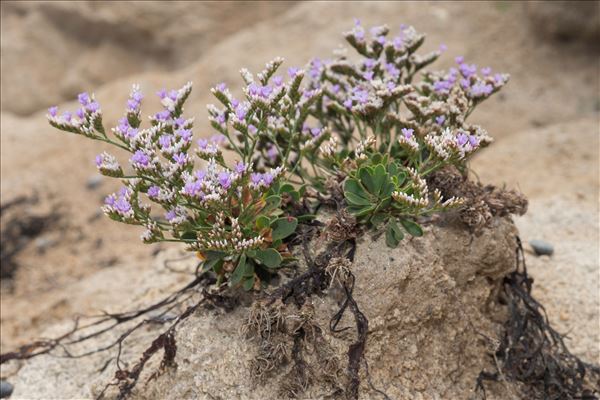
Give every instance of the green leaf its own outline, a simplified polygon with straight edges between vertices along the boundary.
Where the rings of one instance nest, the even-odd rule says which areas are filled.
[[[270,226],[270,219],[267,217],[263,215],[259,215],[256,220],[256,226],[258,229],[262,229]]]
[[[274,242],[279,239],[283,239],[294,233],[298,224],[298,220],[293,217],[282,217],[284,218],[279,218],[272,223],[271,226],[273,230],[272,233],[272,238]]]
[[[242,285],[245,291],[249,291],[254,287],[255,277],[253,274],[251,277],[247,278],[244,280]]]
[[[385,168],[382,164],[379,164],[374,168],[373,173],[373,178],[374,189],[373,194],[378,195],[381,191],[383,186],[387,179],[387,174]]]
[[[381,191],[381,197],[387,197],[391,196],[395,188],[395,187],[394,183],[390,180],[388,179],[385,183]]]
[[[372,216],[370,220],[371,224],[375,227],[377,227],[383,223],[384,223],[387,217],[385,214],[376,214]]]
[[[368,195],[365,191],[360,184],[358,180],[351,178],[349,178],[345,181],[344,186],[344,192],[349,192],[362,197],[366,198],[370,197]]]
[[[199,272],[201,274],[207,272],[211,270],[215,270],[217,273],[216,269],[218,269],[216,267],[218,263],[222,263],[222,259],[218,258],[214,258],[216,259],[208,259],[204,261],[202,267]]]
[[[188,232],[184,232],[181,236],[182,239],[192,240],[197,238],[196,232],[190,231],[186,231]]]
[[[242,279],[245,274],[246,276],[246,270],[247,266],[246,259],[246,255],[242,254],[239,259],[236,269],[233,272],[231,276],[230,281],[231,285],[235,285],[239,283]]]
[[[274,249],[270,248],[265,250],[256,250],[254,258],[259,262],[269,268],[276,268],[280,266],[282,261],[282,258],[279,252]]]
[[[413,221],[404,219],[400,221],[402,225],[407,232],[413,236],[419,237],[423,235],[423,231],[420,225]]]
[[[261,211],[261,212],[266,213],[280,207],[281,203],[281,199],[279,195],[271,195],[265,199],[266,203],[265,207]]]
[[[364,167],[363,167],[359,169],[358,174],[359,177],[361,182],[368,191],[373,194],[376,194],[375,187],[371,171],[370,172],[368,168]]]
[[[391,248],[394,248],[398,246],[399,242],[396,237],[393,230],[390,225],[392,224],[388,224],[385,234],[386,242],[387,246]]]
[[[367,199],[352,192],[344,192],[344,197],[348,200],[349,204],[356,205],[361,205],[366,206],[371,205],[371,202]]]
[[[404,235],[402,231],[398,225],[397,225],[395,217],[389,220],[388,228],[390,228],[393,232],[394,236],[396,240],[401,241],[404,237]]]
[[[349,206],[347,209],[348,211],[358,217],[360,217],[366,215],[374,210],[374,206]]]

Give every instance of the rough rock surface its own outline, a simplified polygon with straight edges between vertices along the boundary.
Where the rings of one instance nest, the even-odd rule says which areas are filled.
[[[366,353],[372,384],[393,398],[469,398],[474,396],[475,381],[482,368],[490,368],[489,352],[499,332],[502,311],[494,299],[500,279],[514,267],[516,229],[510,220],[498,219],[481,236],[473,237],[464,229],[452,226],[429,226],[424,237],[406,240],[396,249],[387,249],[383,237],[375,240],[366,235],[359,242],[352,270],[356,277],[354,299],[370,322]],[[250,372],[250,363],[257,353],[257,345],[240,334],[242,323],[247,317],[248,307],[239,306],[233,312],[199,311],[180,325],[177,332],[177,368],[145,384],[156,363],[148,365],[134,394],[135,398],[179,399],[184,398],[228,399],[232,398],[263,399],[279,398],[289,364],[265,384],[259,384]],[[43,356],[26,362],[14,381],[16,398],[49,398],[57,388],[61,388],[60,396],[68,398],[97,396],[114,371],[114,362],[102,372],[98,372],[112,354],[105,354],[74,360]],[[156,268],[136,271],[132,268],[119,269],[117,277],[101,272],[86,279],[77,285],[98,285],[111,294],[107,304],[113,311],[116,304],[131,304],[132,294],[120,285],[104,287],[106,280],[128,281],[127,274],[137,274],[133,299],[138,303],[152,292],[155,302],[166,288],[158,289],[156,282],[165,282],[165,271],[160,271],[160,259]],[[333,349],[344,370],[347,362],[347,347],[355,341],[355,329],[350,329],[340,334],[330,334],[328,330],[329,319],[339,309],[337,292],[332,288],[325,297],[312,297],[316,320],[323,329],[325,340]],[[127,342],[125,360],[133,363],[159,332],[156,328],[149,328]],[[310,386],[300,398],[323,398],[344,383],[344,379],[330,385],[319,381],[320,370],[314,370],[315,385]],[[361,398],[375,397],[361,365]],[[352,315],[346,315],[339,326],[353,326]],[[82,286],[71,292],[81,292]],[[109,391],[109,399],[116,393]]]
[[[216,7],[209,3],[202,3],[179,1],[170,2],[166,8],[163,4],[148,1],[115,3],[110,6],[95,2],[27,2],[5,1],[1,7],[3,31],[1,46],[2,54],[2,98],[11,100],[2,102],[2,109],[25,115],[68,99],[84,90],[90,90],[111,80],[146,71],[163,71],[184,66],[193,61],[216,42],[238,30],[274,16],[289,8],[290,4],[277,4],[234,2],[225,2]]]

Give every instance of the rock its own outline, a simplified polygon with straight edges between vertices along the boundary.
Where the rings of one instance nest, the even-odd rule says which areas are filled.
[[[600,40],[600,3],[596,1],[549,1],[539,2],[533,1],[525,3],[526,8],[532,24],[539,33],[545,37],[553,37],[558,39],[577,40],[587,41],[597,46]]]
[[[354,297],[360,309],[369,320],[366,354],[372,384],[392,398],[469,398],[481,369],[493,369],[489,355],[491,344],[483,341],[482,337],[496,338],[500,334],[503,311],[495,298],[503,277],[514,268],[515,226],[507,219],[496,219],[492,227],[474,239],[464,228],[452,226],[430,226],[423,237],[403,240],[397,249],[387,249],[383,236],[374,241],[368,234],[358,240],[355,261],[351,268],[356,278]],[[158,355],[147,364],[133,397],[137,399],[224,398],[262,399],[281,398],[281,390],[289,384],[291,363],[283,364],[264,384],[251,374],[250,365],[258,355],[258,344],[239,334],[243,323],[248,317],[249,307],[240,305],[231,312],[200,310],[180,324],[176,333],[177,367],[153,380],[147,379],[161,361]],[[107,352],[75,360],[45,356],[28,360],[16,377],[16,398],[45,398],[57,387],[62,387],[64,397],[96,397],[114,375],[114,363],[104,370],[100,368],[113,356]],[[134,265],[118,267],[115,272],[92,275],[79,284],[103,289],[102,308],[114,310],[135,308],[141,302],[147,305],[162,298],[176,287],[160,282],[170,275],[160,268],[167,256],[157,255],[156,268],[149,269]],[[313,310],[315,323],[322,327],[324,345],[332,352],[331,358],[339,363],[340,381],[325,381],[318,367],[309,363],[306,370],[314,378],[301,398],[319,398],[344,385],[348,346],[356,340],[353,316],[348,312],[339,325],[353,327],[344,334],[331,334],[328,327],[332,315],[339,310],[339,290],[331,289],[322,296],[313,296],[302,310]],[[137,330],[123,348],[122,361],[131,366],[166,326]],[[79,351],[99,346],[119,335],[116,331],[84,345]],[[363,375],[359,398],[373,398],[375,394]],[[492,384],[488,390],[488,398],[507,398],[496,395]],[[51,332],[59,332],[71,325],[65,323],[55,327]],[[189,259],[180,263],[192,269],[195,260]],[[105,398],[115,398],[114,388],[109,388]],[[289,305],[285,312],[299,312],[295,305]],[[162,286],[162,290],[150,289],[148,285]],[[502,386],[503,391],[515,389],[510,385]],[[312,247],[315,251],[322,244],[316,243]],[[114,287],[115,280],[124,284]],[[77,293],[75,288],[66,291]]]
[[[13,391],[13,385],[4,380],[0,380],[0,398],[6,398],[10,397]]]
[[[109,81],[136,73],[150,71],[163,71],[186,66],[222,37],[289,9],[290,4],[257,4],[229,2],[218,7],[201,3],[175,2],[166,7],[158,3],[142,3],[102,4],[94,2],[46,3],[2,2],[1,22],[2,28],[2,97],[11,100],[2,102],[2,108],[23,116],[72,98],[79,92],[89,90]]]
[[[99,187],[103,182],[104,181],[102,176],[100,175],[91,175],[86,182],[86,188],[89,190],[93,190]]]
[[[549,243],[542,240],[538,240],[534,239],[535,240],[530,240],[529,243],[536,255],[540,256],[542,255],[546,255],[551,256],[554,252],[554,247]]]

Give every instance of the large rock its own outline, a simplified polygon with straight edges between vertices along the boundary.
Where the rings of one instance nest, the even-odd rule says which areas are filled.
[[[290,4],[243,3],[225,2],[217,7],[208,3],[186,2],[171,2],[167,5],[151,2],[111,3],[85,2],[2,2],[2,79],[2,109],[25,115],[68,99],[80,91],[89,90],[114,79],[145,71],[163,71],[182,67],[197,59],[206,49],[235,31],[276,15],[289,8]]]
[[[469,398],[474,396],[476,378],[483,368],[491,368],[488,354],[500,332],[501,310],[496,301],[496,294],[502,277],[514,268],[515,227],[508,219],[498,219],[481,236],[473,237],[462,228],[451,226],[430,226],[423,237],[403,241],[397,249],[387,249],[383,237],[375,240],[366,235],[358,241],[355,263],[351,267],[356,279],[353,298],[370,322],[366,352],[370,375],[368,379],[361,363],[361,398],[371,398],[377,395],[367,382],[394,398]],[[239,333],[250,309],[244,306],[239,306],[231,312],[201,310],[180,324],[175,337],[177,345],[176,367],[154,380],[145,382],[157,366],[159,358],[146,366],[133,398],[180,399],[184,398],[213,399],[281,399],[283,387],[289,386],[291,363],[280,365],[265,384],[252,375],[251,366],[258,354],[258,344]],[[85,398],[97,396],[114,374],[114,361],[105,369],[101,369],[114,354],[107,352],[75,360],[42,356],[28,361],[13,380],[15,387],[14,398]],[[114,311],[117,304],[129,309],[133,305],[156,300],[175,287],[173,276],[161,271],[162,255],[154,269],[120,268],[118,277],[112,277],[104,271],[88,278],[70,292],[79,293],[86,287],[102,287],[104,305]],[[332,360],[339,364],[339,379],[332,382],[323,379],[323,371],[308,364],[305,371],[313,380],[300,398],[321,398],[344,386],[348,346],[357,340],[354,327],[340,334],[331,334],[328,328],[330,319],[339,308],[340,293],[334,286],[322,297],[315,296],[299,311],[288,305],[288,312],[300,315],[307,309],[322,329],[324,341],[321,345],[332,351]],[[126,342],[124,360],[130,369],[160,330],[149,325]],[[122,290],[122,285],[108,286],[108,280],[128,281],[127,274],[136,274],[135,283],[129,285],[133,290]],[[339,326],[354,326],[353,317],[346,314]],[[106,343],[110,338],[85,344],[90,348]],[[111,399],[117,393],[109,390],[106,395]],[[54,333],[67,326],[53,328]]]

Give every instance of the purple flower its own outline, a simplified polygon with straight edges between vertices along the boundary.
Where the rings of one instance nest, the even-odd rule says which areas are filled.
[[[169,148],[171,145],[173,137],[172,135],[161,135],[158,140],[159,145],[160,145],[163,150]]]
[[[354,21],[354,25],[357,27],[361,26],[361,22],[360,19],[359,19],[355,17],[353,19]]]
[[[366,67],[368,69],[372,69],[375,65],[376,61],[374,59],[368,58],[364,61],[365,68]]]
[[[236,108],[235,112],[237,119],[241,121],[245,119],[247,112],[246,108],[242,105],[241,105]]]
[[[65,111],[64,113],[63,111],[62,117],[66,122],[70,122],[72,118],[72,113],[67,111]]]
[[[265,86],[263,86],[260,91],[261,96],[267,99],[272,92],[272,90],[273,90],[271,86],[267,85]]]
[[[475,64],[471,64],[464,63],[460,64],[459,69],[462,75],[466,78],[468,78],[476,74],[477,70],[477,65]]]
[[[411,128],[402,128],[401,131],[405,138],[407,139],[411,139],[413,136],[414,130]]]
[[[364,104],[368,101],[369,95],[368,91],[364,89],[356,88],[354,88],[353,92],[353,99],[358,101],[359,103]]]
[[[249,133],[254,135],[255,133],[256,135],[257,129],[254,125],[250,124],[249,126],[248,124],[248,131]]]
[[[138,133],[139,130],[136,128],[129,127],[125,133],[124,136],[128,138],[128,139],[132,139],[136,137]]]
[[[83,108],[79,108],[76,112],[76,114],[82,121],[85,117],[85,110]]]
[[[78,99],[79,103],[83,106],[86,106],[90,101],[90,97],[88,93],[84,92],[79,94],[78,95]]]
[[[168,97],[172,100],[174,101],[177,100],[178,94],[179,93],[175,90],[170,90],[168,93]]]
[[[331,91],[335,94],[337,94],[338,93],[340,89],[340,85],[338,84],[334,84],[333,86],[332,84]]]
[[[393,82],[391,81],[387,83],[387,86],[388,90],[393,90],[396,86],[397,85]]]
[[[118,129],[123,133],[127,132],[127,131],[130,127],[128,120],[126,117],[122,117],[118,122],[119,122]]]
[[[273,80],[274,85],[278,87],[282,85],[283,83],[283,78],[280,76],[275,76],[274,75]]]
[[[105,204],[109,206],[114,206],[115,200],[115,199],[114,195],[108,195],[110,196],[106,196],[104,200],[104,204]]]
[[[215,134],[210,137],[210,141],[214,143],[215,144],[221,144],[225,142],[226,140],[226,139],[225,135],[218,133],[219,134]]]
[[[381,35],[377,37],[376,40],[379,44],[384,45],[386,41],[385,36]]]
[[[179,128],[184,126],[184,125],[186,121],[184,118],[180,117],[174,120],[174,122],[175,126]]]
[[[478,138],[475,136],[474,135],[470,135],[468,139],[471,146],[475,148],[476,147],[478,146],[479,142]]]
[[[443,52],[447,51],[448,48],[447,45],[442,43],[439,47],[439,51],[443,53]]]
[[[250,96],[256,96],[260,94],[260,87],[255,83],[253,82],[248,85],[247,89]]]
[[[313,128],[310,131],[312,135],[312,136],[316,138],[320,136],[322,132],[322,129],[317,127]]]
[[[160,190],[160,189],[158,186],[154,185],[152,186],[150,186],[147,191],[147,195],[152,198],[154,198],[158,197]]]
[[[104,160],[102,155],[97,155],[95,158],[95,162],[97,167],[100,167],[103,163]]]
[[[55,117],[56,117],[58,112],[58,108],[57,106],[53,106],[49,108],[48,107],[48,112],[50,116]]]
[[[240,161],[235,164],[235,171],[239,174],[243,174],[246,170],[247,166],[242,162]]]
[[[492,71],[491,67],[485,67],[481,69],[481,72],[483,76],[488,76],[490,75]]]
[[[400,72],[398,68],[392,63],[387,63],[386,65],[385,63],[386,72],[387,70],[388,74],[394,78],[398,78],[400,74]]]
[[[445,80],[441,80],[436,82],[435,82],[433,86],[435,92],[440,93],[445,93],[449,91],[452,87],[452,85],[449,81]]]
[[[164,121],[168,120],[171,116],[170,112],[168,110],[164,110],[155,114],[155,119],[159,121]]]
[[[86,107],[87,110],[92,113],[96,112],[100,110],[100,106],[98,102],[94,101],[89,103],[88,103]]]
[[[190,141],[193,135],[192,131],[189,129],[180,129],[176,131],[176,135],[177,135],[187,142]]]
[[[226,120],[225,113],[219,113],[216,117],[215,119],[218,124],[221,125],[225,124]]]
[[[197,170],[195,173],[196,178],[201,181],[205,178],[206,175],[206,171],[204,170]]]
[[[267,156],[272,163],[274,163],[276,160],[279,153],[277,149],[274,145],[270,145],[270,146],[267,151]]]
[[[219,173],[218,177],[219,183],[224,189],[228,189],[231,185],[231,175],[228,171],[224,171],[220,173]]]
[[[187,154],[181,152],[177,154],[172,155],[175,162],[179,165],[184,165],[187,163],[188,159]]]
[[[250,177],[251,183],[256,187],[261,183],[262,179],[262,174],[258,173],[252,173]]]
[[[205,150],[208,146],[208,140],[203,138],[202,138],[198,140],[197,143],[200,149]]]
[[[288,75],[290,78],[294,78],[298,73],[299,71],[299,68],[295,67],[289,67],[287,73],[288,71]]]
[[[485,82],[477,82],[472,86],[471,91],[471,95],[475,97],[486,96],[491,94],[493,90],[493,89],[492,85],[488,84],[483,83]]]
[[[114,203],[114,207],[120,214],[124,214],[128,213],[131,209],[132,208],[130,202],[123,196],[119,196],[119,197]]]
[[[498,73],[494,75],[494,80],[496,84],[500,84],[504,83],[504,77],[502,76],[503,75]]]
[[[435,120],[438,125],[442,125],[445,121],[445,116],[441,115],[443,116],[439,116],[435,118]]]
[[[127,101],[127,105],[128,111],[137,111],[137,110],[140,106],[140,102],[135,100],[136,99],[128,99]]]
[[[130,160],[134,165],[139,166],[146,167],[149,165],[150,159],[143,151],[139,150],[137,150],[131,158]]]
[[[456,143],[460,146],[462,147],[463,146],[467,143],[468,139],[468,138],[466,134],[461,132],[461,133],[456,136]]]
[[[399,50],[403,47],[404,43],[402,36],[396,36],[393,40],[392,42],[395,49],[398,50]]]
[[[227,90],[227,87],[225,83],[222,82],[218,84],[217,83],[216,88],[217,90],[223,92]]]
[[[368,71],[363,74],[363,78],[369,81],[371,81],[373,79],[374,73],[373,71]]]
[[[462,56],[458,56],[455,58],[455,62],[458,64],[460,64],[464,63],[464,57]]]
[[[267,186],[270,186],[274,179],[274,178],[272,174],[267,172],[262,175],[262,183]]]
[[[352,106],[352,100],[353,99],[349,98],[347,99],[343,102],[343,105],[348,109],[350,109]]]
[[[167,97],[167,93],[166,89],[163,88],[156,93],[157,95],[161,100]]]
[[[471,84],[469,79],[461,79],[460,82],[461,87],[464,89],[468,89],[470,87],[470,83]]]
[[[165,214],[165,219],[166,217],[167,221],[172,222],[177,216],[175,210],[170,210]]]
[[[131,98],[137,102],[141,102],[144,96],[143,95],[139,90],[135,90],[131,95]]]
[[[188,182],[186,182],[186,183],[183,190],[184,194],[190,195],[191,196],[195,196],[200,194],[201,192],[201,183],[196,181],[197,182],[190,181]]]

